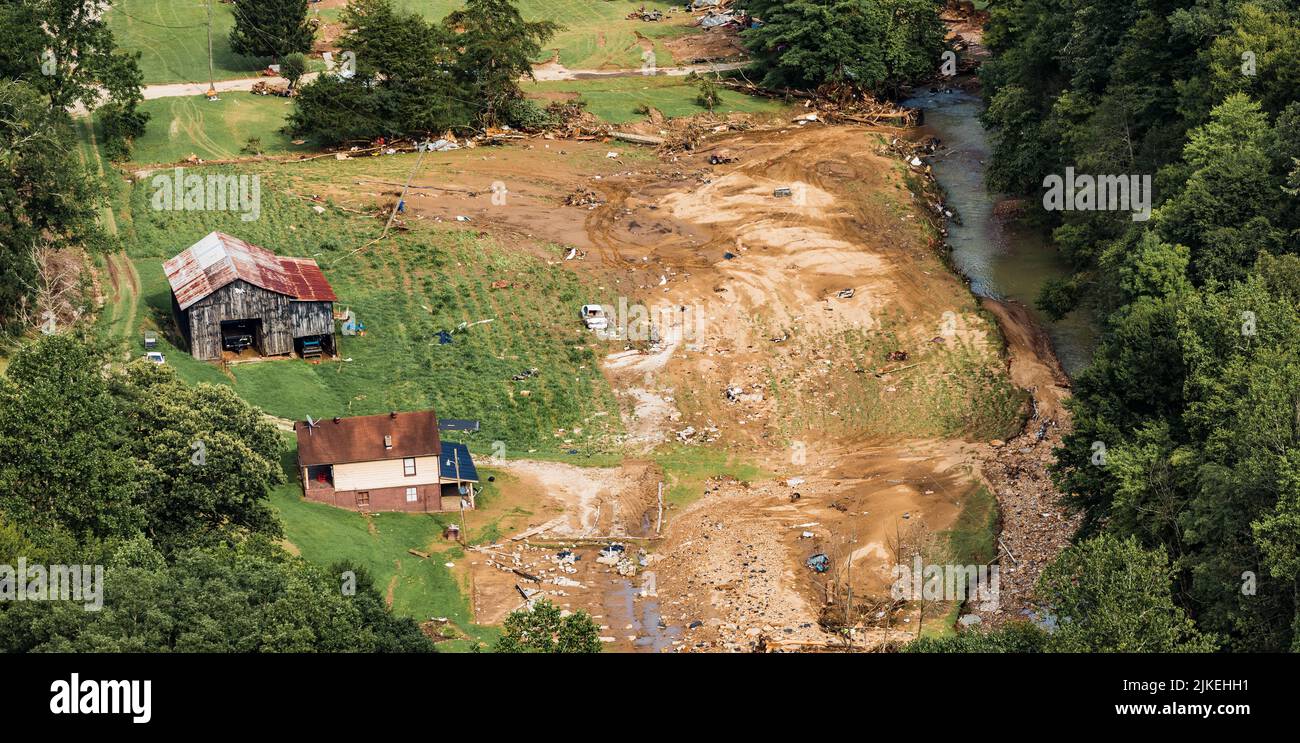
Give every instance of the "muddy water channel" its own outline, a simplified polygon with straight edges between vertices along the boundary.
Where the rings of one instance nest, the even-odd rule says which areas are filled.
[[[947,207],[959,217],[950,221],[948,238],[955,267],[968,278],[976,295],[1018,301],[1026,305],[1051,336],[1058,359],[1072,377],[1088,365],[1096,340],[1096,333],[1084,312],[1076,312],[1059,322],[1051,322],[1033,305],[1043,284],[1050,279],[1067,275],[1070,270],[1041,229],[993,218],[993,207],[1002,197],[987,190],[984,182],[989,153],[988,135],[978,119],[984,105],[978,96],[955,88],[933,93],[924,90],[902,104],[925,111],[922,133],[939,138],[939,147],[930,159],[936,179],[947,193]]]

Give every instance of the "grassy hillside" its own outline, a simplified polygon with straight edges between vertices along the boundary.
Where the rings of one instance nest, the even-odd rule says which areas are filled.
[[[564,26],[537,61],[545,61],[557,53],[561,63],[572,68],[640,67],[643,44],[653,44],[653,38],[695,31],[685,14],[674,14],[667,22],[649,23],[626,19],[627,13],[642,6],[666,11],[682,4],[637,0],[519,0],[520,11],[527,20],[552,20]],[[122,50],[142,52],[141,66],[147,83],[204,81],[208,78],[207,8],[202,0],[116,0],[108,14],[109,24]],[[218,80],[251,76],[271,60],[242,57],[231,51],[227,40],[234,21],[230,5],[213,1],[212,8],[213,25],[212,42],[214,75]],[[396,0],[396,5],[437,21],[464,4],[455,0]],[[339,8],[308,8],[325,23],[337,22]],[[674,63],[672,56],[662,45],[654,44],[657,63],[662,66]],[[651,40],[640,43],[638,33]]]
[[[698,90],[695,84],[682,77],[627,76],[569,81],[554,81],[531,83],[524,86],[525,92],[533,96],[554,98],[558,94],[573,94],[587,101],[589,111],[604,120],[614,124],[622,124],[645,118],[639,111],[644,105],[657,108],[667,117],[687,116],[707,112],[697,101]],[[784,106],[780,102],[754,97],[728,90],[721,90],[721,104],[714,109],[718,113],[738,112],[761,113],[778,111]]]
[[[238,172],[262,176],[262,217],[245,223],[237,213],[154,211],[149,204],[154,191],[149,177],[136,182],[117,220],[139,282],[138,312],[113,312],[134,322],[134,327],[113,330],[139,353],[139,330],[162,329],[168,361],[187,379],[232,385],[247,400],[274,415],[296,419],[435,407],[443,416],[481,419],[484,429],[476,436],[483,448],[500,439],[511,450],[568,450],[554,432],[582,428],[581,442],[600,442],[619,429],[616,405],[597,365],[590,338],[574,320],[574,306],[600,293],[582,286],[576,276],[527,253],[506,249],[474,230],[458,226],[424,226],[356,253],[352,251],[380,233],[382,220],[331,209],[319,216],[298,196],[329,191],[329,185],[368,175],[387,178],[410,166],[411,158],[400,156],[340,162],[323,160],[289,166],[251,165]],[[340,360],[314,365],[294,360],[274,360],[222,368],[194,360],[179,349],[162,262],[214,229],[222,229],[282,254],[312,257],[321,263],[343,306],[353,309],[367,328],[364,337],[340,337]],[[529,289],[493,290],[488,285],[503,278]],[[540,376],[521,384],[510,377],[534,366]],[[440,330],[454,331],[452,344],[439,344]],[[457,331],[457,325],[491,318],[492,322]]]
[[[208,56],[207,9],[203,0],[115,0],[107,15],[108,23],[121,49],[142,54],[141,65],[146,83],[180,82],[206,80],[208,76]],[[235,54],[229,48],[228,37],[233,24],[233,14],[229,5],[214,1],[212,5],[212,46],[215,76],[219,79],[249,76],[264,65],[264,61],[245,58]]]
[[[166,163],[182,161],[191,155],[207,160],[230,159],[248,155],[243,149],[251,136],[260,139],[260,152],[270,155],[306,152],[312,148],[307,144],[295,146],[281,130],[292,107],[290,99],[239,92],[226,92],[215,102],[199,96],[165,98],[145,101],[140,108],[151,115],[145,135],[136,140],[132,157],[136,163]]]
[[[626,18],[628,13],[642,7],[668,12],[670,8],[680,8],[685,4],[639,0],[518,0],[518,7],[526,20],[551,20],[561,25],[562,29],[548,45],[548,51],[539,61],[550,58],[555,51],[561,63],[567,67],[588,69],[640,67],[643,49],[636,34],[651,37],[673,32],[664,30],[686,22],[687,14],[675,14],[663,22],[651,23]],[[439,19],[464,5],[460,0],[396,0],[396,4],[421,13],[430,18]],[[655,45],[656,62],[661,66],[673,64],[672,55],[661,46]]]

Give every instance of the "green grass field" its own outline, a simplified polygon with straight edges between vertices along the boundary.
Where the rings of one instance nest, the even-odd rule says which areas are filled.
[[[293,107],[290,99],[239,92],[226,92],[215,102],[196,96],[165,98],[146,101],[140,107],[151,115],[145,135],[136,140],[132,158],[137,163],[162,163],[179,162],[193,154],[204,160],[221,160],[247,156],[244,148],[250,137],[260,138],[260,153],[271,155],[311,152],[311,144],[293,145],[289,137],[280,131]]]
[[[997,547],[996,542],[1000,517],[996,496],[983,485],[976,485],[964,498],[961,511],[951,530],[945,532],[952,561],[957,564],[987,564],[997,557]]]
[[[142,53],[141,66],[146,83],[186,82],[207,80],[209,73],[208,60],[207,7],[203,0],[115,0],[107,15],[108,23],[120,48],[125,51]],[[214,1],[212,5],[213,28],[212,41],[214,74],[218,80],[250,76],[265,65],[266,61],[241,57],[230,50],[228,37],[233,24],[233,14],[229,5]]]
[[[686,25],[686,14],[673,14],[668,22],[650,23],[626,19],[627,13],[642,6],[666,11],[682,4],[639,0],[518,0],[521,12],[527,20],[552,20],[564,26],[537,61],[545,61],[558,52],[560,62],[570,68],[640,67],[643,49],[638,33],[653,45],[658,66],[674,64],[672,54],[655,40],[695,30]],[[208,80],[207,6],[202,0],[116,0],[108,14],[108,22],[121,50],[142,52],[141,66],[146,84]],[[234,22],[230,5],[213,1],[213,72],[217,80],[251,76],[272,60],[243,57],[232,52],[227,39]],[[398,6],[437,21],[464,4],[456,0],[395,0]],[[337,21],[338,9],[327,9],[318,14],[325,23]]]
[[[638,40],[638,33],[651,40],[682,31],[671,30],[685,20],[687,14],[674,14],[666,21],[654,23],[626,19],[628,13],[644,6],[647,10],[658,9],[666,13],[673,7],[682,7],[684,3],[637,0],[518,0],[518,7],[526,20],[552,20],[563,27],[547,45],[547,51],[537,61],[549,60],[556,51],[562,65],[576,69],[628,68],[641,67],[643,50]],[[396,0],[396,4],[434,19],[440,19],[465,4],[459,0]],[[674,63],[671,53],[660,44],[654,44],[656,64],[666,66]]]
[[[668,484],[666,502],[680,509],[702,496],[705,482],[711,477],[728,476],[744,481],[755,481],[771,478],[772,474],[749,462],[744,457],[716,449],[697,446],[666,445],[661,447],[655,452],[654,461],[663,468]]]
[[[117,221],[140,284],[134,327],[114,332],[129,339],[134,353],[140,353],[140,330],[161,329],[167,359],[187,380],[231,384],[242,397],[272,414],[294,420],[434,407],[443,416],[480,419],[483,425],[474,443],[483,450],[499,439],[512,451],[570,449],[555,436],[556,429],[583,429],[573,448],[596,451],[619,427],[616,403],[598,367],[591,336],[578,326],[574,308],[584,301],[614,302],[614,297],[582,285],[575,274],[518,251],[505,249],[476,230],[447,226],[422,226],[349,256],[354,249],[380,234],[382,220],[331,209],[319,216],[293,194],[311,194],[356,177],[398,178],[411,166],[413,155],[336,162],[331,159],[281,166],[261,163],[244,166],[239,172],[262,176],[262,218],[246,223],[234,212],[155,211],[149,206],[154,189],[149,177],[136,182]],[[195,360],[179,349],[162,262],[214,229],[224,230],[279,253],[318,259],[340,299],[339,306],[353,309],[367,329],[364,337],[339,337],[341,360],[314,365],[284,358],[222,368]],[[511,376],[535,366],[541,375],[525,383],[511,381]],[[528,289],[493,290],[487,285],[502,278]],[[490,318],[494,321],[456,332],[457,324]],[[454,331],[449,346],[438,343],[439,330]]]

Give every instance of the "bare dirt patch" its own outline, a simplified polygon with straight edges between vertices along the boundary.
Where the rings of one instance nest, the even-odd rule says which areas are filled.
[[[512,460],[497,466],[518,479],[518,488],[525,489],[554,502],[562,508],[563,516],[547,521],[547,527],[537,533],[537,538],[571,538],[592,539],[647,535],[646,515],[656,504],[659,472],[650,462],[627,461],[618,467],[581,467],[562,463],[525,460]]]
[[[969,463],[978,446],[945,441],[919,441],[908,444],[829,451],[798,470],[801,476],[749,484],[724,479],[712,482],[705,496],[674,517],[668,539],[658,548],[651,566],[660,574],[659,593],[665,616],[686,627],[684,642],[689,649],[735,651],[838,646],[841,640],[818,625],[824,607],[841,605],[846,598],[834,583],[851,580],[855,595],[887,595],[895,558],[893,541],[903,528],[923,528],[936,534],[951,526],[973,484]],[[830,573],[818,574],[806,562],[815,554],[830,554],[841,563]],[[885,638],[883,632],[866,630],[856,635],[855,646],[864,649]],[[909,620],[904,618],[897,627],[905,629]]]
[[[700,327],[662,333],[656,343],[592,339],[621,404],[628,456],[653,458],[664,441],[707,446],[747,458],[780,478],[746,484],[717,478],[685,508],[669,511],[661,541],[651,538],[646,514],[656,506],[660,471],[646,461],[629,461],[616,468],[587,468],[552,462],[511,462],[503,468],[538,505],[522,534],[470,557],[476,622],[494,622],[538,594],[602,618],[608,642],[621,649],[741,650],[831,648],[841,641],[817,623],[842,598],[831,577],[810,571],[805,560],[817,552],[829,553],[857,596],[886,593],[897,534],[905,525],[937,535],[952,527],[992,448],[966,433],[969,418],[1014,416],[982,401],[983,388],[952,386],[957,379],[1013,380],[1042,393],[1041,416],[1060,407],[1050,388],[1054,373],[1033,334],[1010,332],[1012,367],[1006,367],[993,320],[942,262],[921,172],[884,151],[895,130],[819,125],[760,128],[708,138],[694,151],[652,157],[647,150],[607,157],[608,143],[533,138],[522,146],[442,152],[408,192],[408,222],[487,231],[510,248],[533,252],[639,304],[704,317]],[[594,561],[600,548],[616,541],[648,553],[629,576]],[[391,199],[401,184],[359,180],[333,195],[364,209],[366,199]],[[883,641],[876,628],[863,626],[856,635],[859,649]],[[570,207],[562,200],[579,188],[599,196]],[[582,559],[562,568],[555,560],[563,549],[582,551]],[[507,207],[491,200],[496,180],[508,188]],[[639,598],[649,572],[657,575],[657,593]],[[570,261],[556,254],[555,244],[572,250]]]
[[[692,64],[720,60],[737,59],[746,53],[741,43],[738,31],[731,29],[715,28],[701,33],[692,33],[666,38],[660,42],[672,55],[678,64]]]

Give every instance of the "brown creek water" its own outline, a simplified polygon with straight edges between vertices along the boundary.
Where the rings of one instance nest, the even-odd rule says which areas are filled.
[[[969,279],[975,295],[1023,302],[1049,334],[1064,370],[1073,377],[1089,364],[1096,341],[1096,330],[1086,312],[1075,312],[1058,322],[1049,321],[1034,305],[1040,289],[1047,280],[1068,275],[1070,268],[1040,228],[994,218],[993,207],[1003,196],[989,192],[985,184],[986,164],[990,156],[988,135],[979,119],[984,105],[978,96],[955,87],[934,93],[922,92],[901,104],[925,111],[922,132],[940,139],[936,153],[929,158],[937,181],[947,193],[947,205],[961,220],[949,220],[948,242],[952,249],[952,264]]]

